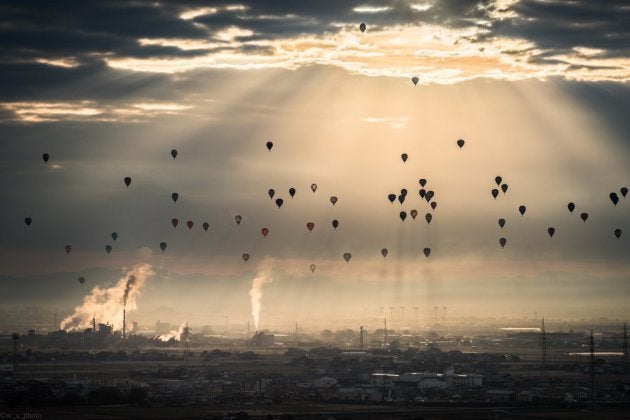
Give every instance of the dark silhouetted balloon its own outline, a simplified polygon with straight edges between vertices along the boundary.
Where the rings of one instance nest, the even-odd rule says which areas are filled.
[[[81,276],[78,279],[78,281],[81,285],[84,284],[85,280],[86,280],[85,277]]]
[[[618,240],[622,234],[622,230],[620,229],[615,229],[614,231],[614,235],[615,235]]]
[[[208,222],[204,222],[202,226],[205,232],[206,231],[208,230],[210,225],[209,224]]]
[[[388,195],[388,199],[392,204],[396,199],[396,195],[394,194],[390,194]]]
[[[584,212],[580,214],[581,219],[582,219],[585,223],[589,216],[588,213]]]
[[[312,222],[308,222],[306,225],[308,230],[311,231],[312,231],[315,226],[316,225]]]
[[[49,159],[49,155],[48,153],[44,153],[42,156],[43,161],[46,163],[47,163]]]
[[[495,200],[498,195],[499,193],[499,190],[497,189],[492,189],[491,192],[492,195]]]
[[[502,184],[501,187],[502,192],[505,194],[507,192],[508,188],[508,184]]]
[[[292,198],[293,198],[296,192],[296,189],[292,187],[289,189],[289,193],[291,197]]]
[[[426,179],[422,178],[420,180],[419,178],[419,183],[421,187],[424,187],[426,185],[427,181]]]
[[[343,254],[343,257],[346,262],[350,262],[348,261],[350,260],[352,256],[351,253],[347,252]]]
[[[312,272],[313,274],[316,269],[316,265],[314,264],[310,264],[310,266],[309,267],[311,272]]]
[[[620,190],[621,193],[623,197],[627,197],[626,196],[628,192],[628,188],[626,187],[622,187]]]
[[[129,177],[125,177],[124,180],[125,185],[126,185],[128,188],[131,182],[131,178]]]
[[[269,231],[269,229],[265,227],[261,229],[261,233],[265,238],[268,235]]]
[[[238,226],[239,224],[240,226],[240,224],[242,220],[242,216],[241,215],[237,215],[235,216],[235,220]]]
[[[332,204],[334,206],[338,200],[336,196],[331,196],[330,199],[330,201]]]
[[[334,229],[338,229],[337,228],[339,225],[339,221],[335,219],[335,220],[332,221],[332,225]]]
[[[405,196],[401,194],[398,196],[398,200],[402,206],[402,204],[403,204],[405,200]]]
[[[250,255],[246,253],[242,254],[242,258],[246,263],[250,257]]]
[[[460,149],[464,146],[465,142],[463,139],[459,139],[458,141],[457,139],[457,145],[458,145]]]
[[[273,198],[275,194],[275,190],[274,189],[270,189],[268,190],[268,194],[271,200],[272,198],[273,200]]]
[[[404,222],[407,216],[407,213],[405,211],[401,211],[399,215],[400,219]]]
[[[315,193],[318,187],[317,184],[313,183],[312,185],[311,183],[311,189],[313,193]]]
[[[382,248],[381,251],[382,256],[385,258],[388,254],[388,249],[386,248]]]
[[[166,242],[161,242],[159,245],[161,250],[162,250],[163,253],[167,247],[167,243]]]
[[[419,191],[419,195],[423,200],[426,196],[426,190],[424,189],[420,189]]]
[[[426,197],[425,197],[428,203],[435,195],[434,191],[430,190],[426,192]]]
[[[506,238],[503,237],[499,239],[499,243],[502,248],[504,248],[507,242]]]
[[[273,146],[273,142],[269,141],[267,143],[266,141],[266,146],[269,151],[271,151],[271,150]]]
[[[366,29],[366,25],[365,23],[361,23],[359,26],[360,31],[363,33],[364,33]]]
[[[616,206],[619,200],[619,199],[618,195],[614,192],[611,192],[609,196],[614,205]]]
[[[425,216],[425,220],[426,220],[429,225],[432,219],[432,217],[431,213],[426,213]]]
[[[32,219],[30,217],[26,217],[24,220],[25,224],[28,226],[30,226],[32,222]]]
[[[188,230],[192,229],[193,225],[194,225],[193,221],[189,220],[186,223],[188,228],[190,229]]]
[[[414,85],[415,87],[419,81],[419,78],[415,76],[411,78],[411,80]]]
[[[521,215],[523,216],[525,214],[526,210],[526,206],[522,205],[518,207],[518,209]]]
[[[424,254],[426,258],[428,258],[431,252],[431,249],[427,247],[423,249],[423,254]]]
[[[437,206],[437,202],[434,201],[430,203],[431,208],[432,208],[434,211]]]
[[[108,255],[109,254],[110,254],[112,250],[112,246],[111,245],[107,245],[105,248],[105,249]]]
[[[403,188],[402,190],[401,188],[400,194],[404,196],[407,196],[408,192],[407,189]]]
[[[402,155],[401,153],[401,158],[404,164],[407,161],[408,157],[409,156],[405,153],[403,153]]]
[[[170,153],[173,159],[177,158],[178,152],[176,149],[172,149]]]
[[[72,248],[71,245],[66,245],[64,248],[67,254],[69,254],[70,253]]]
[[[173,218],[172,217],[171,222],[174,228],[176,228],[178,224],[178,220],[177,218]]]
[[[553,237],[555,233],[555,228],[553,227],[549,227],[548,230],[547,230],[550,237]]]
[[[418,211],[416,209],[412,209],[410,212],[411,217],[415,220],[416,216],[417,218]]]
[[[115,241],[117,240],[118,236],[117,232],[112,232],[111,235],[112,239]]]
[[[500,176],[496,176],[495,179],[495,181],[498,187],[500,185],[502,181],[502,177]]]
[[[177,202],[177,201],[179,197],[178,193],[172,193],[171,197],[172,197],[173,202]]]
[[[280,207],[282,206],[284,201],[282,200],[284,199],[279,198],[275,200],[275,202],[278,208],[282,208]]]
[[[498,221],[499,226],[502,228],[504,227],[505,223],[505,219],[503,218],[499,218]]]
[[[575,208],[575,204],[573,202],[569,202],[567,206],[569,211],[572,213],[573,212]]]

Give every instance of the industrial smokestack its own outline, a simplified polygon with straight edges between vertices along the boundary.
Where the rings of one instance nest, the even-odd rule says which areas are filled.
[[[123,319],[122,336],[123,340],[127,339],[126,338],[126,308],[123,308]]]

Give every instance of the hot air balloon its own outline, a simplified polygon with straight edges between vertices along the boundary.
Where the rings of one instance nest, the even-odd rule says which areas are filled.
[[[425,217],[425,221],[426,220],[429,225],[432,219],[432,217],[431,213],[426,213]]]
[[[505,194],[507,192],[508,188],[508,184],[502,184],[501,187],[502,192]]]
[[[457,145],[458,145],[460,149],[464,146],[465,142],[463,139],[459,139],[458,141],[457,139]]]
[[[549,227],[548,230],[547,230],[550,237],[553,237],[555,233],[555,228],[553,227]]]
[[[335,219],[335,220],[332,221],[332,225],[334,229],[338,229],[337,228],[339,225],[339,221]]]
[[[499,190],[497,189],[493,189],[491,190],[491,194],[495,200],[499,193]]]
[[[269,231],[269,229],[265,227],[261,229],[261,233],[265,238],[268,235]]]
[[[437,206],[437,202],[433,201],[430,204],[431,207],[434,211]]]
[[[388,195],[388,199],[392,204],[396,199],[396,195],[394,194],[390,194]]]
[[[176,149],[172,149],[170,153],[173,159],[177,158],[178,152]]]
[[[242,216],[241,215],[237,215],[235,216],[235,220],[238,226],[239,224],[240,226],[240,224],[242,220]]]
[[[350,260],[352,256],[351,253],[347,252],[343,254],[343,257],[346,262],[350,262],[348,261]]]
[[[167,246],[166,242],[161,242],[159,245],[161,250],[162,250],[163,253],[167,247]]]
[[[430,190],[426,192],[426,198],[427,202],[431,200],[434,196],[435,195],[434,191]]]
[[[411,80],[414,85],[415,87],[419,81],[419,78],[415,76],[411,78]]]
[[[209,224],[208,222],[204,222],[202,226],[205,232],[206,231],[208,230],[210,225]]]
[[[173,202],[177,202],[177,201],[179,197],[178,193],[172,193],[171,195]]]
[[[402,155],[401,153],[401,158],[404,164],[407,161],[408,157],[409,156],[405,153],[403,153]]]
[[[499,226],[502,228],[504,227],[505,223],[505,219],[503,218],[499,218],[498,221]]]
[[[570,211],[571,214],[573,212],[575,208],[575,204],[573,202],[569,202],[567,206],[569,211]]]
[[[186,224],[190,231],[190,228],[191,230],[194,224],[193,221],[189,220],[186,223]]]
[[[112,250],[112,246],[111,245],[107,245],[105,248],[105,249],[108,255],[109,254],[110,254]]]
[[[499,243],[502,248],[504,248],[506,244],[507,240],[503,237],[499,239]]]
[[[270,189],[268,190],[268,194],[271,200],[272,198],[273,200],[273,198],[275,194],[275,190],[274,189]]]
[[[401,194],[398,197],[398,199],[401,205],[403,204],[405,200],[405,196]]]
[[[622,234],[622,230],[617,228],[617,229],[614,230],[614,234],[618,240]]]
[[[385,258],[388,254],[388,249],[386,248],[382,248],[381,251],[382,256]]]
[[[313,274],[316,269],[316,265],[314,264],[310,264],[310,266],[309,267],[311,272],[312,272]]]
[[[399,215],[400,219],[404,222],[407,216],[407,213],[405,211],[401,211]]]
[[[411,217],[415,220],[416,216],[417,216],[418,212],[416,209],[412,209],[410,212]]]
[[[496,176],[495,179],[495,181],[498,187],[500,185],[502,181],[502,177],[500,176]]]
[[[128,188],[131,182],[131,178],[129,177],[125,177],[124,180],[125,185],[126,185]]]
[[[312,222],[308,222],[306,225],[308,230],[311,231],[312,231],[315,226],[316,225]]]
[[[279,198],[275,200],[275,202],[278,208],[282,208],[280,207],[282,206],[284,201],[282,200],[284,199]]]
[[[115,241],[117,240],[118,236],[117,232],[112,232],[111,235],[112,239]]]
[[[31,222],[32,224],[32,219],[30,217],[26,217],[24,220],[25,224],[28,226],[30,226]]]
[[[67,245],[64,247],[67,254],[69,254],[70,253],[72,248],[71,245]]]
[[[401,188],[400,194],[406,197],[408,193],[407,189],[403,188],[402,190]]]
[[[581,219],[582,219],[585,223],[589,216],[588,213],[584,212],[580,214]]]
[[[424,187],[426,185],[427,181],[426,179],[422,178],[420,179],[419,180],[419,184],[422,186],[420,187]]]
[[[84,284],[85,280],[86,279],[82,276],[81,275],[78,279],[78,280],[81,285]]]
[[[250,255],[246,253],[242,254],[242,258],[246,263],[250,257]]]
[[[42,156],[43,161],[46,163],[47,163],[49,159],[49,155],[48,153],[44,153]]]
[[[624,198],[625,198],[628,192],[628,188],[626,187],[622,187],[620,190],[621,193]]]
[[[173,218],[172,217],[171,222],[174,228],[176,228],[178,224],[178,220],[177,218]]]
[[[273,142],[269,141],[267,143],[266,141],[266,146],[269,151],[271,151],[271,150],[273,146]]]
[[[317,188],[317,184],[313,183],[312,185],[311,183],[311,189],[313,193],[315,193],[318,187]]]
[[[366,29],[366,25],[365,23],[361,23],[359,26],[360,31],[363,33],[364,33]]]
[[[423,199],[425,198],[426,194],[426,190],[424,189],[420,189],[419,192],[419,196]]]
[[[616,206],[619,200],[619,199],[618,195],[614,192],[611,192],[609,196],[614,205]]]
[[[523,216],[525,214],[526,210],[526,206],[522,205],[518,207],[518,209],[521,215]]]
[[[330,199],[330,201],[332,204],[334,206],[338,200],[336,196],[331,196]]]
[[[431,249],[427,247],[423,249],[423,254],[424,254],[426,258],[428,258],[431,252]]]
[[[293,198],[296,192],[296,189],[292,187],[289,189],[289,193],[291,197],[292,198]]]

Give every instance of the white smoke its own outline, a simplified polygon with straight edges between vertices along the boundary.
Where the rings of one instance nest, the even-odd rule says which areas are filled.
[[[249,292],[251,299],[251,313],[254,319],[255,329],[258,330],[260,317],[260,313],[262,304],[261,300],[263,295],[262,290],[263,284],[270,283],[274,280],[271,276],[273,261],[271,258],[267,258],[260,263],[256,277],[253,279],[251,288]]]
[[[178,330],[172,330],[168,333],[160,335],[158,339],[165,342],[174,339],[177,341],[181,341],[183,335],[185,330],[187,327],[187,323],[182,323]]]
[[[118,281],[115,285],[109,288],[102,288],[96,285],[84,299],[82,305],[75,307],[74,313],[61,321],[60,328],[66,331],[77,331],[92,327],[92,318],[98,323],[108,323],[112,325],[114,330],[122,330],[123,320],[123,309],[130,311],[137,309],[136,299],[145,281],[154,274],[149,264],[137,264],[127,271]]]

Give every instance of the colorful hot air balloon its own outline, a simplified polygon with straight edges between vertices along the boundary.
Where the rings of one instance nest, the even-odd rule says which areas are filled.
[[[426,213],[425,218],[426,221],[429,225],[432,219],[432,217],[431,213]]]
[[[619,200],[619,199],[618,195],[614,192],[611,192],[609,196],[614,205],[616,206]]]
[[[317,184],[314,183],[310,185],[312,186],[310,187],[313,193],[315,193],[318,187]]]
[[[364,33],[366,29],[366,25],[365,23],[361,23],[359,26],[359,28],[362,34],[363,33]]]
[[[306,225],[308,230],[311,231],[312,231],[315,226],[316,225],[312,222],[308,222]]]
[[[292,187],[289,189],[289,193],[291,197],[292,198],[293,198],[296,192],[296,189]]]
[[[350,262],[348,261],[350,260],[352,256],[351,253],[347,252],[343,254],[343,257],[346,262]]]
[[[189,220],[186,223],[186,224],[190,231],[190,228],[191,230],[194,224],[193,221]]]
[[[267,143],[266,141],[266,146],[269,151],[271,151],[271,150],[273,146],[273,142],[269,141]]]
[[[457,139],[457,145],[458,145],[460,149],[464,147],[465,141],[463,139],[459,139],[458,141]]]
[[[24,220],[25,224],[28,226],[30,226],[32,222],[32,219],[30,217],[26,217]]]
[[[204,222],[202,226],[205,232],[206,231],[208,230],[210,225],[209,224],[208,222]]]
[[[265,237],[267,237],[268,233],[269,233],[269,229],[265,227],[264,226],[261,230],[261,234]]]
[[[409,156],[405,153],[403,153],[402,155],[401,153],[401,158],[404,164],[407,161],[408,157]]]
[[[573,212],[575,208],[575,204],[573,202],[569,202],[567,206],[569,211],[570,211],[571,214]]]
[[[240,226],[240,224],[242,220],[242,216],[241,215],[237,215],[235,216],[235,220],[238,226],[239,224]]]
[[[70,253],[72,248],[71,245],[66,245],[64,248],[66,253],[68,254]]]
[[[505,219],[503,218],[499,218],[498,221],[499,226],[502,228],[504,227],[505,223]]]
[[[124,183],[128,188],[131,182],[131,177],[125,177],[124,179]]]
[[[507,242],[506,238],[503,237],[499,239],[499,243],[502,248],[504,248]]]
[[[313,274],[316,269],[316,265],[314,264],[310,264],[310,266],[309,267],[311,272],[312,272]]]
[[[614,235],[615,235],[618,240],[622,234],[622,230],[618,228],[614,230]]]
[[[270,189],[268,190],[268,194],[271,200],[272,198],[273,200],[273,198],[275,194],[275,190],[274,189]]]
[[[548,230],[547,230],[550,237],[553,237],[555,233],[555,228],[553,227],[549,227]]]
[[[388,249],[386,248],[382,248],[381,251],[381,253],[384,259],[388,254]]]
[[[173,202],[177,202],[177,201],[179,197],[178,193],[172,193],[171,195]]]
[[[46,163],[47,163],[49,159],[49,155],[48,153],[44,153],[42,156],[43,161]]]
[[[118,237],[118,236],[117,232],[112,232],[111,235],[112,240],[116,241]]]
[[[338,200],[339,199],[335,196],[331,196],[330,199],[330,201],[332,204],[334,206]]]
[[[176,149],[172,149],[170,153],[173,159],[177,158],[178,152]]]
[[[166,242],[161,242],[159,245],[161,250],[162,250],[163,253],[167,247],[167,246]]]
[[[394,194],[390,194],[388,195],[388,199],[392,204],[396,199],[396,195]]]
[[[407,216],[407,213],[405,211],[401,211],[399,215],[400,219],[404,222]]]
[[[109,254],[110,254],[112,250],[112,246],[111,245],[107,245],[105,248],[105,249],[108,255]]]
[[[497,189],[493,189],[491,190],[491,194],[495,200],[499,193],[499,190]]]
[[[411,217],[415,220],[416,216],[417,218],[418,211],[416,209],[412,209],[410,212]]]
[[[282,206],[284,201],[282,200],[284,199],[279,198],[275,200],[275,202],[278,208],[282,208],[280,207]]]
[[[526,206],[522,205],[518,207],[518,209],[521,215],[523,216],[525,214],[526,210]]]
[[[419,81],[419,78],[417,76],[413,76],[411,80],[414,85],[415,87]]]
[[[585,223],[589,216],[588,213],[584,212],[580,214],[581,219],[582,219]]]
[[[172,224],[174,228],[176,228],[178,224],[178,219],[176,218],[172,218],[171,220],[171,224]]]
[[[423,249],[423,254],[424,254],[426,258],[428,258],[431,252],[431,249],[427,247]]]
[[[242,258],[246,263],[250,257],[250,255],[246,253],[242,254]]]

